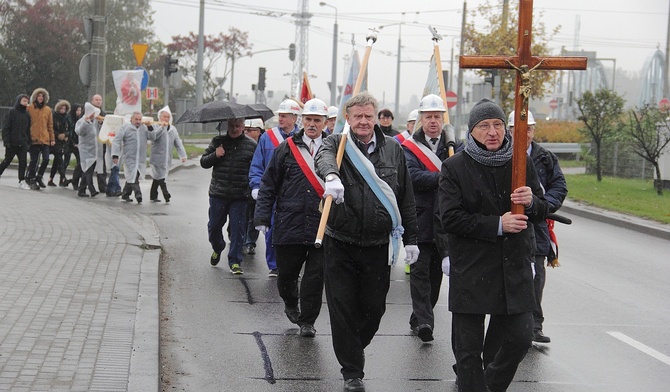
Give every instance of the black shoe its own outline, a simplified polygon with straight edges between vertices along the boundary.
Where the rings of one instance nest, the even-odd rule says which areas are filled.
[[[89,197],[89,195],[85,193],[78,193],[78,196],[81,197]]]
[[[348,379],[344,381],[344,391],[365,392],[365,387],[363,382],[361,378],[351,378],[353,379]]]
[[[213,252],[210,258],[210,263],[212,266],[216,266],[219,262],[221,257],[221,253]]]
[[[58,185],[61,187],[67,187],[70,183],[71,181],[64,178],[61,178]]]
[[[247,254],[250,255],[255,255],[255,245],[249,245],[247,249]]]
[[[38,184],[40,188],[46,188],[46,186],[43,181],[42,178],[38,178],[35,180],[37,184]]]
[[[434,340],[433,333],[433,328],[428,324],[421,324],[418,328],[417,333],[418,337],[424,342],[429,342]]]
[[[550,343],[551,341],[551,339],[547,336],[543,335],[543,333],[540,329],[540,331],[536,331],[534,334],[533,340],[534,342],[543,343]]]
[[[122,199],[127,202],[131,202],[134,200],[128,196],[122,196]]]
[[[165,195],[164,194],[165,202],[168,203],[169,203],[171,198],[171,195],[169,194]]]
[[[41,188],[38,183],[34,180],[31,180],[29,183],[31,191],[32,190],[41,190]]]
[[[137,204],[141,204],[142,202],[142,198],[137,198]]]
[[[96,191],[94,191],[91,195],[92,198],[98,195],[100,192]]]
[[[160,202],[163,200],[157,199],[150,199],[152,203],[153,202]]]
[[[51,187],[56,187],[57,185],[52,181],[54,180],[49,180],[47,184],[47,185]]]
[[[300,315],[300,312],[297,306],[293,307],[285,307],[284,311],[289,320],[293,323],[296,324]]]
[[[313,325],[307,324],[300,326],[300,336],[303,337],[315,337],[316,331]]]
[[[277,277],[278,275],[278,269],[276,268],[272,269],[271,269],[268,274],[269,277]]]

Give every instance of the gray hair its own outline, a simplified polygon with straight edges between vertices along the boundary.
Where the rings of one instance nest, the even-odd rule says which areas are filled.
[[[373,105],[375,114],[376,116],[378,106],[377,105],[377,101],[371,94],[366,91],[364,91],[350,98],[346,103],[345,110],[348,115],[349,109],[354,106],[358,106]]]

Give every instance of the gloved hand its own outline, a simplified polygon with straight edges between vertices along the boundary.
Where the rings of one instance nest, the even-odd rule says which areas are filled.
[[[268,226],[260,225],[259,226],[255,226],[255,229],[264,234],[266,234],[269,229]]]
[[[344,187],[339,177],[325,183],[325,188],[323,196],[324,198],[331,194],[336,204],[340,204],[344,202]]]
[[[406,252],[405,262],[410,265],[414,264],[418,259],[420,251],[417,245],[409,245],[405,246],[405,254]]]
[[[531,262],[532,275],[533,279],[534,279],[536,275],[535,265],[534,261],[532,264]]]
[[[252,189],[251,191],[251,195],[254,200],[257,200],[258,197],[259,189]]]
[[[449,276],[450,272],[450,260],[449,256],[447,256],[442,259],[442,269],[443,273],[447,276]]]

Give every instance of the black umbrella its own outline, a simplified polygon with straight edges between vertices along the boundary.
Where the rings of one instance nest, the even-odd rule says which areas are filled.
[[[273,117],[275,115],[274,114],[270,108],[263,104],[249,104],[248,106],[255,110],[256,111],[261,115],[264,122]]]
[[[174,124],[185,123],[201,123],[218,122],[235,118],[259,118],[263,116],[248,105],[239,104],[232,102],[216,100],[187,110]]]

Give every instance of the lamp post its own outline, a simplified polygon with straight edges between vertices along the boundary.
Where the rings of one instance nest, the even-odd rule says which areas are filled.
[[[331,87],[330,104],[334,106],[338,105],[337,104],[336,99],[337,86],[336,82],[337,66],[337,55],[338,33],[338,26],[337,7],[334,6],[325,2],[320,2],[319,5],[329,7],[335,9],[335,21],[333,27],[333,47],[332,62],[331,83]]]
[[[398,39],[397,56],[397,64],[396,81],[395,102],[394,111],[394,115],[397,116],[399,111],[399,102],[400,96],[399,98],[400,82],[400,74],[401,52],[401,29],[405,21],[401,22],[384,25],[378,27],[380,30],[386,27],[398,25],[399,27]]]

